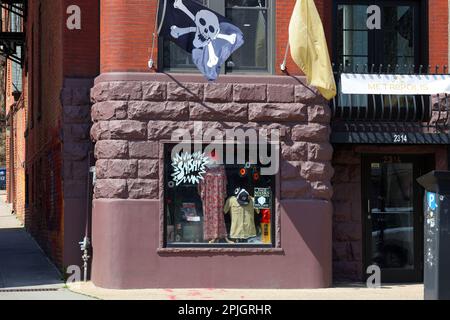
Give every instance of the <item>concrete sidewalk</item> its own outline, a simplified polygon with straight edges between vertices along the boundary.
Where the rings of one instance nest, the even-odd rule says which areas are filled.
[[[4,202],[4,192],[0,192],[0,300],[14,300],[18,299],[33,300],[69,300],[87,299],[85,295],[76,294],[66,289],[59,272],[46,256],[34,240],[24,229],[22,225],[11,212],[10,206]]]
[[[386,285],[378,289],[369,289],[359,285],[343,286],[325,289],[265,290],[243,289],[161,289],[135,290],[114,290],[98,288],[91,282],[86,283],[76,283],[69,286],[72,291],[77,292],[106,300],[423,300],[423,285]]]

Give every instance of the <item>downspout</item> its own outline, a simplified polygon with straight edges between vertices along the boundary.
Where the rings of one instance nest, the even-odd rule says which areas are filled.
[[[90,258],[89,251],[91,248],[91,241],[89,232],[90,226],[90,215],[91,193],[92,190],[91,185],[91,174],[93,174],[93,181],[92,185],[96,184],[95,183],[95,167],[91,167],[91,159],[93,154],[92,151],[89,151],[87,157],[88,157],[87,162],[87,171],[86,192],[86,205],[85,220],[85,231],[84,238],[80,243],[79,241],[80,248],[83,253],[81,258],[83,262],[83,278],[84,282],[87,282],[88,276],[88,263]]]

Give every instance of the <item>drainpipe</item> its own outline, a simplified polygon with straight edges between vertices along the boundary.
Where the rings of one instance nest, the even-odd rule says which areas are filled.
[[[87,165],[88,163],[86,190],[87,190],[86,197],[87,195],[86,204],[86,212],[85,233],[84,238],[79,244],[82,252],[83,252],[82,256],[83,264],[83,273],[84,279],[83,277],[84,282],[87,282],[88,276],[88,263],[90,258],[89,251],[91,248],[91,243],[89,235],[90,219],[90,208],[91,196],[90,198],[91,192],[91,185],[90,181],[91,177],[91,173],[95,175],[95,167],[91,167],[92,151],[88,151],[88,156]],[[93,178],[93,185],[95,182],[95,178]]]

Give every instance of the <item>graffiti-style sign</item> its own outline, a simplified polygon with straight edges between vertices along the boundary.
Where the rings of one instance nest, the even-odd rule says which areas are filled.
[[[210,162],[208,157],[204,153],[198,152],[191,154],[186,152],[181,154],[176,154],[172,160],[172,166],[174,170],[172,174],[173,182],[178,186],[183,183],[198,184],[204,178],[203,176],[206,172],[207,166]]]

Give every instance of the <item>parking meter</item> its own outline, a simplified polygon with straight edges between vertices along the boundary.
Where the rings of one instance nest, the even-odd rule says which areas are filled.
[[[418,183],[425,188],[424,215],[424,280],[425,300],[450,300],[450,200],[450,171],[433,171],[417,179]]]

